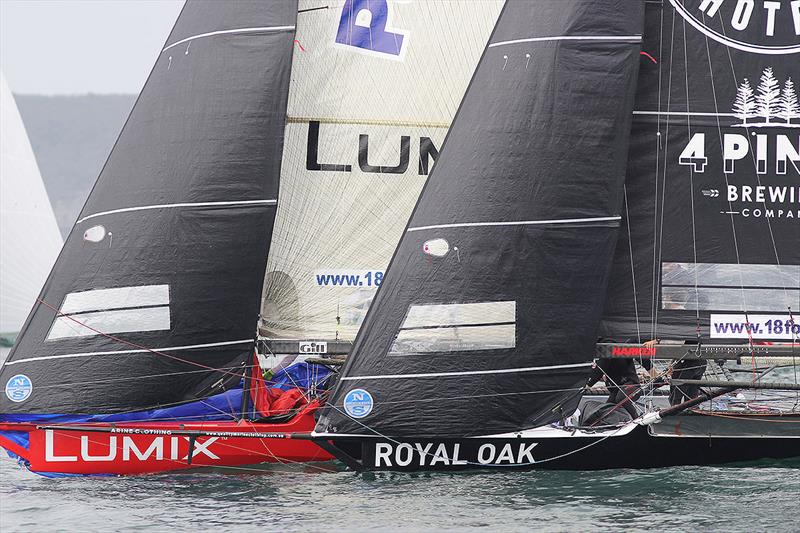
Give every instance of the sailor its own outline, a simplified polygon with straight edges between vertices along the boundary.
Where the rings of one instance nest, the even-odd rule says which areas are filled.
[[[707,367],[707,361],[704,359],[681,359],[673,362],[671,366],[671,378],[675,380],[697,380],[702,379]],[[670,384],[669,401],[671,406],[679,404],[694,398],[700,395],[700,387],[697,385],[679,385]],[[654,339],[643,344],[646,346],[653,347],[657,344],[661,344],[661,339]],[[689,344],[689,341],[666,341],[663,343],[682,344]]]
[[[623,358],[601,358],[593,365],[591,375],[585,387],[590,387],[602,379],[604,379],[609,392],[607,403],[614,404],[626,410],[633,420],[639,416],[633,401],[641,394],[640,382],[633,359]],[[644,358],[641,362],[644,368],[652,373],[652,362]]]

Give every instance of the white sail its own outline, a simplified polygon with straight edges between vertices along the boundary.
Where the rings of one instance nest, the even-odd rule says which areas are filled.
[[[16,104],[4,77],[0,74],[0,334],[16,334],[22,326],[37,298],[63,243],[32,149]]]
[[[275,339],[353,339],[393,253],[502,6],[502,0],[429,0],[421,1],[343,0],[319,9],[319,1],[301,0],[292,72],[277,218],[269,257],[262,309],[262,334]]]

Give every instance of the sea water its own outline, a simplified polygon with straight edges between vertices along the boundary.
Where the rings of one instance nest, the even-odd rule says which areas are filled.
[[[277,465],[266,468],[117,478],[110,477],[46,479],[27,472],[6,456],[0,459],[0,531],[184,531],[189,529],[242,531],[365,531],[369,530],[450,531],[488,530],[509,531],[800,531],[800,461],[764,462],[733,466],[575,472],[542,471],[524,472],[480,472],[449,474],[357,474],[333,465]]]

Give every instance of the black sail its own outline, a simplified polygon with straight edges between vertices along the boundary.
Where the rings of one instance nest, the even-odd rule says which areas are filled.
[[[7,394],[0,399],[0,413],[111,413],[172,404],[205,395],[212,384],[237,379],[226,367],[241,375],[240,364],[252,352],[267,254],[276,206],[297,5],[294,1],[269,2],[251,1],[221,2],[188,2],[177,21],[40,295],[0,376],[3,385],[13,376],[26,375],[33,389],[27,399],[12,402]]]
[[[497,433],[545,424],[574,409],[576,394],[587,376],[620,219],[629,129],[643,22],[642,3],[625,0],[513,1],[506,3],[431,174],[353,348],[342,377],[316,429],[323,433],[460,436]],[[365,400],[364,391],[372,397],[374,407],[344,405]]]
[[[795,84],[800,80],[800,6],[784,2],[750,10],[746,5],[737,12],[736,3],[674,1],[647,3],[644,49],[651,57],[641,63],[634,115],[626,185],[626,205],[600,334],[609,341],[638,342],[657,337],[711,342],[792,341],[800,334],[800,139],[800,102]],[[746,331],[748,322],[753,327],[752,336]]]

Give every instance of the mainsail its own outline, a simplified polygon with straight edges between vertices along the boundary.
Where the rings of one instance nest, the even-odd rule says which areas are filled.
[[[295,52],[293,60],[278,212],[269,256],[262,308],[262,334],[271,339],[326,340],[353,340],[378,286],[422,187],[442,147],[442,142],[503,2],[499,0],[431,0],[423,2],[388,2],[384,0],[349,0],[326,7],[314,0],[300,1]]]
[[[12,336],[19,332],[45,281],[62,245],[62,238],[19,112],[4,75],[0,73],[0,256],[2,260],[0,264],[0,336]]]
[[[266,259],[276,208],[297,6],[294,1],[190,2],[183,9],[85,205],[0,376],[0,383],[11,382],[22,392],[0,396],[0,413],[108,413],[169,405],[209,395],[226,381],[239,380],[243,360],[252,354]]]
[[[544,424],[573,411],[591,359],[621,216],[626,157],[643,25],[642,3],[623,1],[572,0],[560,2],[510,0],[505,5],[448,134],[439,159],[425,187],[357,339],[341,379],[316,429],[323,434],[429,435],[455,437],[512,431]]]
[[[652,58],[641,63],[628,164],[623,224],[606,301],[601,336],[610,341],[639,342],[658,337],[729,343],[797,340],[800,330],[800,106],[795,85],[800,79],[800,14],[796,5],[774,3],[776,11],[745,9],[737,15],[734,2],[693,2],[673,0],[669,3],[647,2],[644,50]]]

